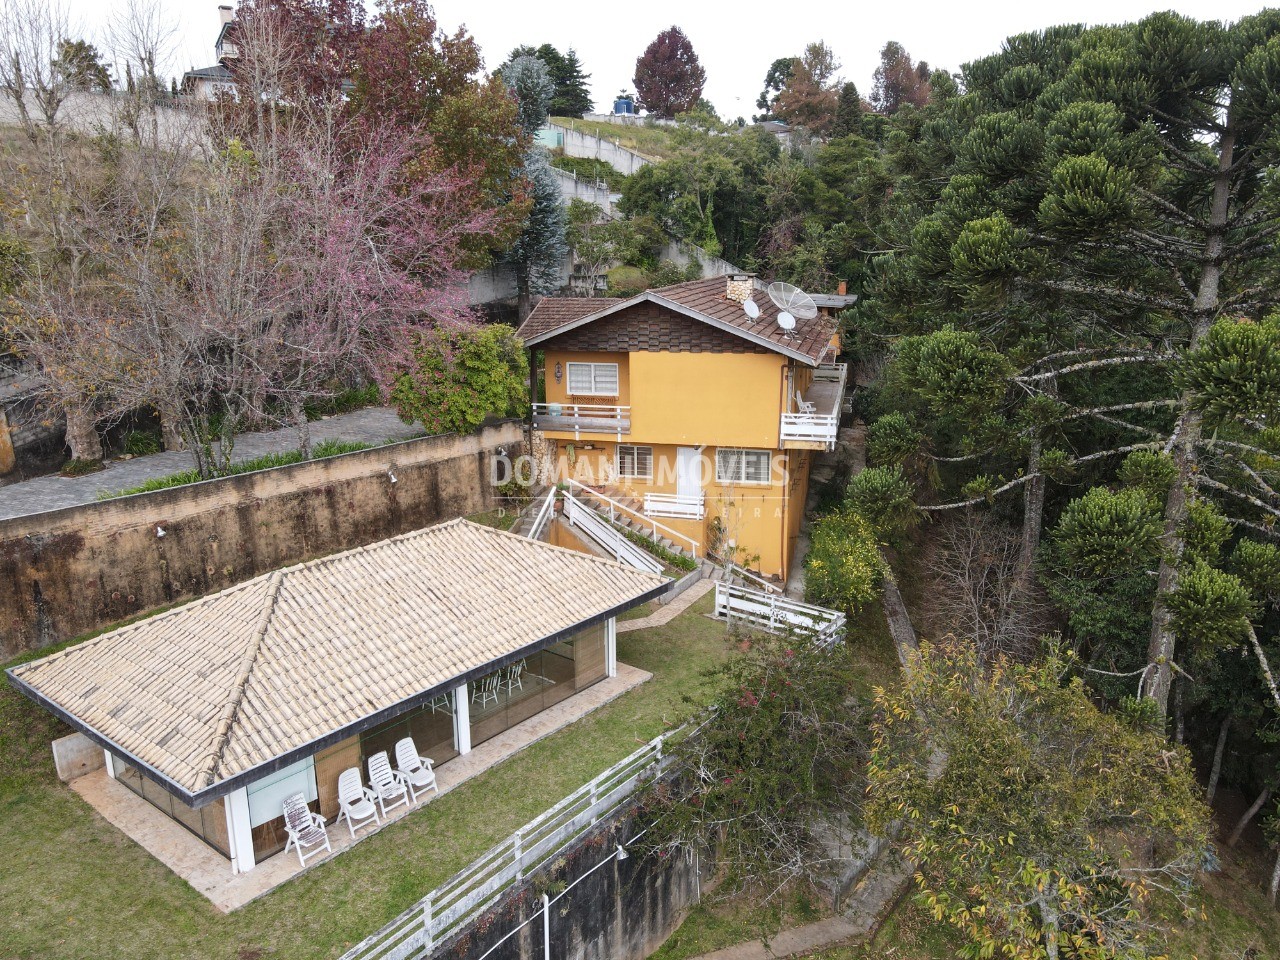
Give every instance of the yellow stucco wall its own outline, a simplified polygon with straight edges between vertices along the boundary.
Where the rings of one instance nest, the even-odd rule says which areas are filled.
[[[633,354],[550,351],[545,356],[547,402],[630,406],[630,429],[620,442],[653,448],[653,479],[617,478],[611,485],[641,500],[646,492],[676,493],[678,488],[675,467],[678,447],[701,447],[706,460],[703,482],[707,516],[704,521],[659,518],[659,522],[697,540],[705,550],[713,518],[720,518],[724,539],[733,539],[740,548],[740,558],[767,576],[786,577],[807,493],[809,454],[779,450],[779,419],[790,389],[806,390],[813,374],[806,368],[797,366],[788,382],[788,359],[775,354],[637,352]],[[546,431],[547,439],[555,442],[562,469],[581,482],[598,485],[612,478],[618,439],[615,435],[584,434],[575,439],[572,432]],[[767,450],[775,460],[774,476],[768,485],[720,485],[715,477],[715,450],[720,446]],[[616,399],[568,395],[567,364],[572,361],[619,363],[619,394]],[[557,363],[562,370],[559,382],[554,375]]]

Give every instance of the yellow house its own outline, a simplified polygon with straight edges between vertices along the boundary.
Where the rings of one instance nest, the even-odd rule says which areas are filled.
[[[834,447],[846,377],[845,365],[834,363],[839,349],[836,323],[828,311],[852,303],[853,297],[819,297],[796,317],[783,313],[751,275],[731,274],[647,291],[630,299],[544,298],[519,329],[527,348],[545,358],[534,374],[543,377],[545,398],[533,404],[533,428],[542,433],[557,471],[619,499],[634,499],[637,511],[670,527],[697,544],[695,553],[733,560],[762,574],[787,578],[805,505],[812,452]]]

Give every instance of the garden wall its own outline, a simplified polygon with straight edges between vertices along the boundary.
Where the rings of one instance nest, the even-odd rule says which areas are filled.
[[[503,447],[513,459],[522,451],[523,429],[519,422],[507,421],[483,427],[477,434],[428,437],[344,455],[24,517],[0,521],[0,659],[55,643],[150,609],[213,592],[285,565],[376,541],[438,522],[494,507],[491,462]]]
[[[463,931],[428,954],[434,960],[541,960],[548,955],[559,960],[642,960],[654,953],[678,927],[698,899],[708,864],[698,858],[666,858],[634,849],[625,859],[617,860],[616,849],[636,829],[630,814],[624,814],[617,819],[605,821],[520,886],[515,887]],[[550,909],[544,912],[541,898],[545,893],[551,901]],[[544,933],[548,935],[550,953],[544,953]]]

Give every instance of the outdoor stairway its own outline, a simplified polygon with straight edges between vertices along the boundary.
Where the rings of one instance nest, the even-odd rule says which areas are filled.
[[[615,510],[613,524],[627,530],[632,531],[658,544],[672,553],[689,558],[697,559],[688,545],[682,545],[659,533],[655,538],[652,526],[642,520],[644,513],[643,501],[618,490],[606,487],[598,491],[598,495],[590,490],[580,492],[579,499],[601,516],[607,518],[610,513],[609,499],[620,505],[630,513]]]

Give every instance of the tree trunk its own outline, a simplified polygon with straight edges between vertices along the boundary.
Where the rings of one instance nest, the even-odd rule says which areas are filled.
[[[311,458],[312,449],[310,422],[307,416],[304,404],[299,401],[292,404],[291,413],[298,436],[298,449],[306,460]]]
[[[1026,602],[1030,599],[1034,586],[1035,562],[1042,533],[1046,480],[1040,473],[1040,459],[1042,451],[1042,441],[1038,431],[1033,438],[1027,461],[1027,475],[1033,477],[1024,487],[1024,515],[1022,527],[1017,587],[1019,600]],[[1056,378],[1051,378],[1045,382],[1044,393],[1056,397]]]
[[[1234,718],[1234,706],[1223,719],[1218,736],[1206,794],[1206,803],[1211,804],[1215,795],[1221,772],[1221,768],[1226,746],[1228,742],[1231,725]]]
[[[1190,408],[1190,395],[1183,394],[1172,454],[1177,470],[1176,479],[1168,495],[1161,542],[1162,546],[1148,655],[1148,668],[1143,680],[1142,694],[1154,701],[1162,719],[1166,716],[1172,680],[1176,638],[1173,632],[1169,600],[1178,586],[1178,569],[1184,546],[1183,530],[1188,512],[1193,478],[1198,466],[1196,448],[1201,435],[1202,423],[1200,414]],[[1194,349],[1210,328],[1218,313],[1223,247],[1229,219],[1235,128],[1229,109],[1226,129],[1219,142],[1219,166],[1215,175],[1199,284],[1194,305],[1195,318],[1189,348]]]
[[[1046,898],[1042,898],[1039,902],[1046,960],[1059,960],[1059,940],[1060,936],[1059,923],[1059,913],[1056,906]]]
[[[1274,789],[1274,783],[1265,787],[1252,804],[1241,817],[1227,841],[1227,847],[1235,847],[1248,825],[1269,799]]]
[[[1269,890],[1269,899],[1272,906],[1275,907],[1277,900],[1277,893],[1280,892],[1280,851],[1278,851],[1271,879]]]
[[[908,665],[910,655],[918,650],[918,641],[895,578],[886,558],[886,571],[883,583],[882,604],[890,634],[893,640],[901,663],[904,667]]]
[[[104,453],[100,437],[96,429],[96,425],[91,415],[79,404],[69,404],[66,408],[66,441],[70,449],[72,460],[101,461]]]
[[[180,404],[172,402],[164,402],[159,405],[158,410],[160,418],[163,447],[165,451],[180,451],[185,449],[186,445],[183,435],[183,413]]]
[[[1174,695],[1174,702],[1175,732],[1174,737],[1175,743],[1182,745],[1185,741],[1185,721],[1184,698],[1185,679],[1180,676],[1175,678]]]

